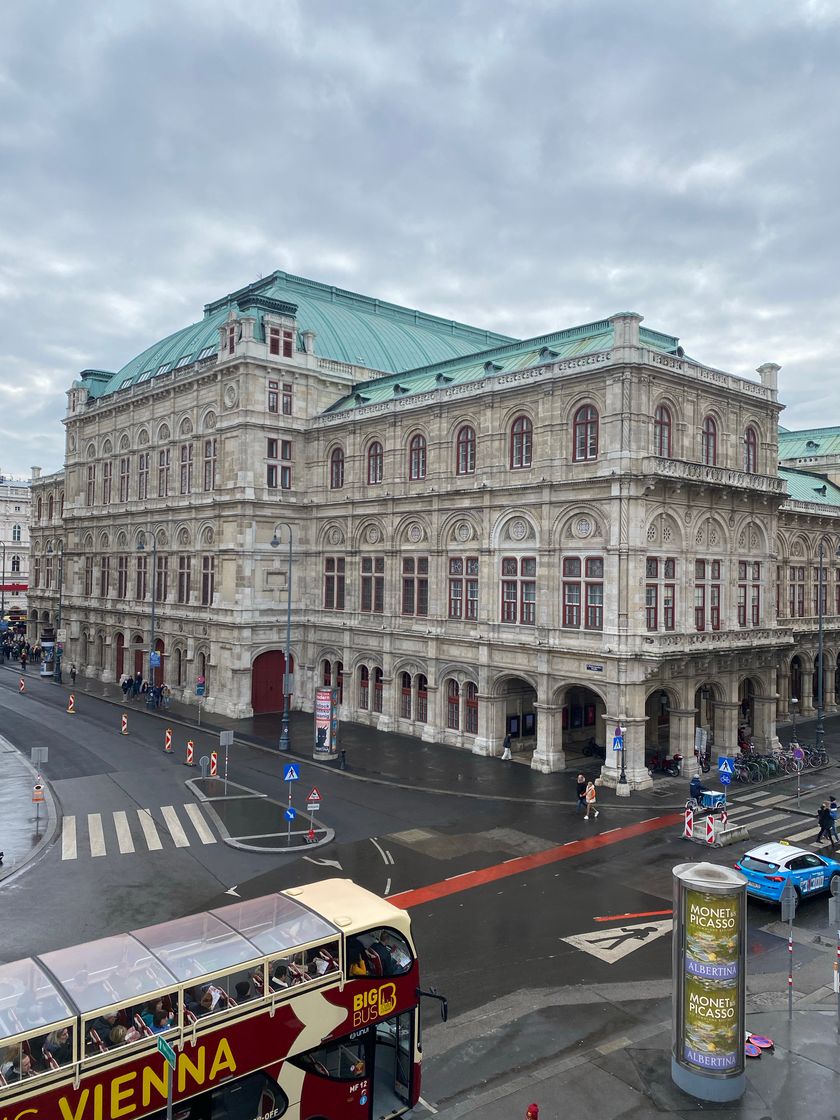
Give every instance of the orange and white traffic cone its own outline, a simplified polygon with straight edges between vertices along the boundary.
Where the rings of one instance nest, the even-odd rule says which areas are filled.
[[[19,693],[22,694],[26,692],[25,683],[25,679],[21,676],[19,679]]]
[[[75,714],[75,695],[72,693],[70,693],[68,698],[67,713],[70,714]]]
[[[121,714],[121,726],[120,735],[128,735],[128,718],[126,713]]]
[[[164,753],[172,753],[172,731],[169,727],[165,731]]]
[[[212,750],[210,758],[210,777],[216,777],[218,772],[218,752]]]
[[[194,766],[194,744],[192,740],[188,740],[186,747],[186,759],[185,764],[188,766]]]

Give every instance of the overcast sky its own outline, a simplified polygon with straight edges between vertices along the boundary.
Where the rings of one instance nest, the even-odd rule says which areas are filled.
[[[748,377],[762,361],[779,361],[785,426],[840,423],[838,186],[840,95],[840,5],[833,0],[543,0],[157,0],[9,2],[0,21],[0,472],[26,474],[33,463],[50,472],[62,466],[65,390],[84,367],[115,370],[156,339],[201,317],[203,304],[278,268],[524,338],[630,309],[642,313],[648,326],[678,335],[689,355]]]

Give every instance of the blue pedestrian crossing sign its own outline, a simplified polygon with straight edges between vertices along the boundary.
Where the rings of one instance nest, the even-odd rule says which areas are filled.
[[[296,811],[293,807],[289,806],[284,812],[284,816],[287,821],[293,821],[296,817]]]
[[[719,772],[719,779],[722,784],[727,785],[731,783],[734,770],[733,763],[731,759],[722,755],[718,760]]]
[[[622,751],[624,743],[624,739],[620,730],[616,729],[613,737],[612,748],[614,752],[618,752]]]
[[[299,764],[290,763],[285,767],[283,781],[288,782],[299,780],[300,776]]]

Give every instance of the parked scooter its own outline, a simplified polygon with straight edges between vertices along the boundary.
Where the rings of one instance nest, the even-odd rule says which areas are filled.
[[[605,759],[605,748],[599,745],[592,736],[582,748],[582,755],[590,757],[600,757],[601,759]]]
[[[670,776],[679,776],[681,773],[681,766],[683,759],[682,754],[676,754],[670,757],[657,752],[652,756],[648,765],[648,769],[651,776],[655,773],[659,772],[664,773]]]

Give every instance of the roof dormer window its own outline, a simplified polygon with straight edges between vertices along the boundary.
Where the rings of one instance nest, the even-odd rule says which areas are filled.
[[[160,375],[168,373],[172,368],[172,362],[168,362],[161,365],[158,369],[157,373]]]
[[[180,368],[189,364],[192,362],[192,354],[188,354],[181,357],[176,364],[175,369]]]
[[[201,361],[205,359],[214,354],[216,351],[215,347],[211,345],[212,346],[207,346],[202,349],[197,356],[196,360]]]
[[[275,356],[281,356],[289,358],[293,357],[293,344],[294,338],[293,331],[270,326],[268,329],[268,336],[269,354]]]

